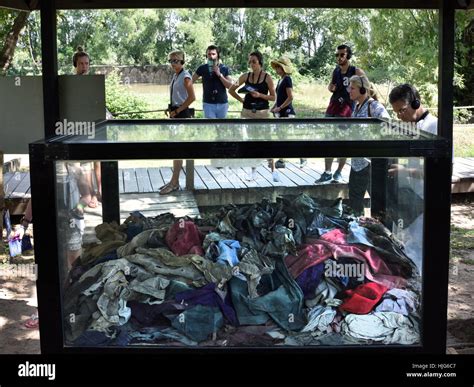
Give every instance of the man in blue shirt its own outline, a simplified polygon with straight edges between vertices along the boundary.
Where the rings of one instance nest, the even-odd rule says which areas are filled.
[[[210,45],[206,50],[207,63],[198,67],[192,78],[193,83],[202,76],[203,90],[203,108],[205,118],[225,118],[228,110],[228,104],[227,89],[231,87],[233,83],[230,77],[230,72],[228,68],[220,62],[220,51],[218,47],[214,45]]]

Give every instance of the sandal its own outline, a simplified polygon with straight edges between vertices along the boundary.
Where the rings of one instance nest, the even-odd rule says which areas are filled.
[[[180,187],[179,183],[175,185],[170,184],[172,183],[168,183],[166,184],[160,188],[159,194],[162,195],[170,194],[171,193],[180,189]]]
[[[97,196],[93,195],[91,198],[91,199],[88,204],[87,204],[89,208],[96,208],[98,205],[98,200]]]
[[[24,324],[25,327],[31,329],[35,329],[39,327],[39,320],[38,315],[32,315],[30,319],[27,320]]]

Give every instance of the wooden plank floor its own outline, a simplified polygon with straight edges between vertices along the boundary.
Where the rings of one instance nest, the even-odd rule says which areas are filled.
[[[254,181],[249,179],[250,168],[227,167],[219,168],[209,165],[202,165],[197,161],[195,167],[195,188],[194,192],[198,205],[219,205],[225,202],[243,203],[258,199],[262,195],[268,197],[286,193],[305,192],[310,194],[326,196],[347,196],[347,185],[350,169],[350,165],[345,166],[342,173],[343,179],[342,183],[338,184],[331,183],[322,185],[315,185],[314,181],[318,179],[324,170],[324,159],[309,159],[307,165],[300,169],[299,162],[286,162],[286,168],[279,170],[280,182],[274,182],[266,161],[262,160],[262,164],[257,168]],[[119,194],[144,193],[157,193],[160,187],[170,180],[173,169],[169,166],[157,168],[135,168],[119,169]],[[10,172],[4,174],[4,182],[5,198],[12,214],[21,215],[31,195],[29,172]],[[474,157],[467,158],[455,158],[452,179],[452,193],[465,193],[474,192]],[[185,169],[180,175],[180,186],[185,187]],[[337,167],[337,160],[333,161],[333,172]]]
[[[470,193],[474,192],[474,157],[465,158],[461,158],[455,157],[454,161],[452,179],[452,193]]]

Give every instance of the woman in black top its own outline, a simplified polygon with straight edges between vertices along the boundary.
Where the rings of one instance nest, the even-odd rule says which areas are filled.
[[[263,70],[263,57],[260,52],[256,51],[249,54],[249,64],[252,70],[251,72],[244,74],[240,76],[237,83],[230,88],[229,93],[243,104],[243,108],[241,114],[242,118],[269,118],[269,101],[275,101],[275,90],[273,80],[270,75]],[[238,93],[245,93],[245,98],[242,98],[237,92],[237,88],[245,83],[245,86]]]
[[[280,59],[271,61],[271,66],[281,78],[278,82],[276,89],[276,94],[277,96],[276,101],[271,110],[271,112],[275,114],[275,117],[287,118],[291,118],[295,117],[295,112],[292,105],[293,97],[292,91],[293,87],[292,80],[290,76],[292,72],[291,63],[289,59],[285,57],[281,57]]]
[[[253,71],[241,75],[238,80],[229,90],[229,94],[231,95],[243,104],[241,114],[241,118],[269,118],[269,101],[275,101],[275,89],[272,76],[263,70],[263,56],[259,51],[250,52],[248,63]],[[261,162],[261,160],[255,159],[246,159],[242,166],[252,166],[252,180],[254,179],[256,168]],[[278,173],[275,170],[275,165],[273,159],[269,159],[269,166],[272,172],[274,181],[279,181]],[[244,84],[246,85],[237,91],[237,88]],[[238,93],[246,94],[244,99]]]

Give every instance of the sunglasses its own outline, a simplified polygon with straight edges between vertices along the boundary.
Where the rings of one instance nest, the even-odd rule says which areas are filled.
[[[253,64],[259,63],[258,60],[250,60],[249,59],[248,64],[250,64],[255,63]]]
[[[177,59],[170,59],[167,61],[171,64],[177,64],[181,63],[181,60]]]
[[[335,56],[337,58],[346,56],[346,53],[336,53]]]

